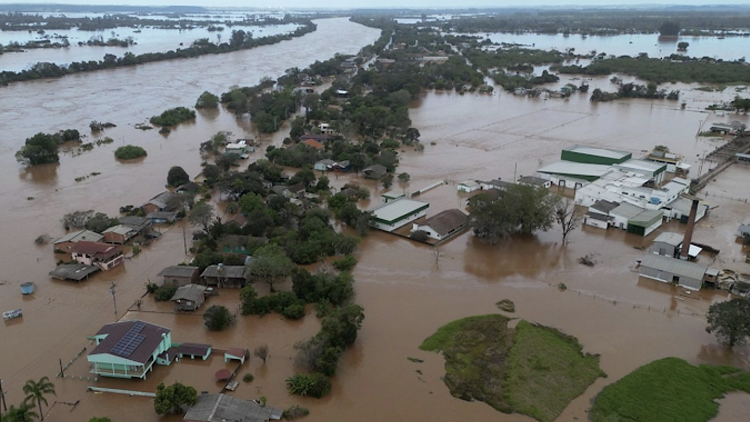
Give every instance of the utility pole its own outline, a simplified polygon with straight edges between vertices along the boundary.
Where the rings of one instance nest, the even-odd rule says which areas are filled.
[[[111,283],[111,285],[110,292],[112,296],[113,300],[114,310],[115,317],[117,317],[117,313],[116,296],[115,288],[116,284],[113,280]]]
[[[183,234],[184,252],[186,256],[188,252],[187,246],[185,224],[183,223],[182,227],[183,229]]]
[[[516,183],[517,179],[516,181],[517,166],[517,163],[514,163],[514,172],[513,183]]]
[[[61,371],[60,373],[63,378],[64,376],[64,371],[61,358],[59,358],[60,369]]]
[[[2,379],[0,379],[0,401],[2,401],[3,411],[6,412],[7,412],[7,407],[5,399],[4,391],[2,385]]]

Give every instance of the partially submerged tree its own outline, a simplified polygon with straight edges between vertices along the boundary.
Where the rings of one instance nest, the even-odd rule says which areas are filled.
[[[213,207],[208,203],[204,202],[200,202],[195,205],[188,215],[188,220],[191,224],[201,226],[207,235],[209,233],[209,229],[214,217]]]
[[[582,219],[581,214],[576,210],[574,202],[569,199],[565,198],[558,203],[555,209],[555,220],[560,225],[562,232],[562,242],[564,245],[567,241],[567,237],[569,233],[579,227]]]
[[[157,387],[156,395],[154,399],[154,408],[156,413],[160,415],[173,413],[174,414],[183,412],[183,406],[191,406],[197,402],[197,392],[194,387],[184,385],[178,382],[167,387],[161,382]]]
[[[42,422],[44,419],[44,414],[42,408],[42,402],[48,407],[48,402],[45,396],[49,394],[56,395],[53,383],[49,381],[49,377],[45,376],[38,381],[30,380],[29,379],[23,387],[23,392],[27,395],[23,402],[31,405],[36,404],[38,405],[39,412]]]
[[[269,355],[269,349],[268,345],[264,344],[259,346],[254,350],[254,356],[262,360],[265,365],[267,359]]]
[[[167,177],[167,185],[173,187],[177,187],[186,183],[190,182],[190,178],[186,171],[182,167],[178,166],[174,166],[170,168]]]
[[[716,303],[710,306],[707,316],[707,321],[708,325],[705,330],[709,333],[715,333],[720,342],[726,343],[730,347],[744,343],[747,338],[750,337],[750,299],[744,298],[735,298],[727,301]]]
[[[214,331],[220,331],[229,326],[232,322],[234,317],[232,315],[226,307],[221,305],[213,305],[203,314],[204,323],[209,330]]]
[[[283,249],[277,245],[273,244],[258,248],[250,264],[250,270],[253,277],[262,282],[269,284],[271,291],[274,292],[274,284],[285,281],[291,275],[294,268],[294,264]]]
[[[477,236],[486,240],[491,244],[497,243],[501,239],[514,234],[530,234],[538,230],[547,231],[555,221],[555,213],[557,198],[549,193],[546,189],[523,185],[514,185],[497,194],[483,193],[472,197],[469,205],[471,209],[469,219],[470,224]]]

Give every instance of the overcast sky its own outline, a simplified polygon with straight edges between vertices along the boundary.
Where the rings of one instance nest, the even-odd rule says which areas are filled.
[[[0,0],[0,4],[17,3],[49,3],[72,4],[93,4],[98,5],[117,4],[140,5],[195,5],[211,7],[256,7],[295,8],[352,8],[387,7],[406,8],[410,7],[419,8],[445,8],[531,6],[550,5],[555,6],[574,5],[578,6],[585,5],[599,6],[608,5],[660,4],[669,5],[693,5],[732,4],[747,5],[749,0],[630,0],[519,0],[382,0],[319,0],[315,1],[303,0],[197,0],[125,0],[121,1],[105,0],[53,0],[49,1],[39,0],[30,1],[18,0]]]

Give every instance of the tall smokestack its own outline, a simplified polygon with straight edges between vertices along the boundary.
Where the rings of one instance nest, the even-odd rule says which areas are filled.
[[[697,198],[693,198],[689,216],[682,245],[680,258],[684,260],[689,260],[689,250],[691,243],[695,222],[699,201]]]

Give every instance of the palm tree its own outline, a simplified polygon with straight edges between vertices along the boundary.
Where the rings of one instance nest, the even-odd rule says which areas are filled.
[[[32,410],[32,406],[26,403],[23,403],[17,408],[11,405],[7,413],[4,417],[0,416],[0,420],[3,422],[32,422],[34,418],[39,416]]]
[[[52,393],[50,394],[56,395],[54,388],[54,384],[50,382],[48,377],[44,376],[37,382],[29,379],[23,387],[23,392],[27,394],[24,403],[28,402],[32,404],[36,403],[39,408],[39,413],[43,422],[44,416],[42,409],[42,402],[48,407],[48,402],[44,395]]]

